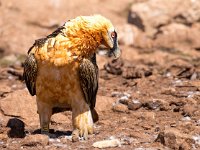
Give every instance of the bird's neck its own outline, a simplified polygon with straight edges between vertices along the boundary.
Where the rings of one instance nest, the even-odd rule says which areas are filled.
[[[76,25],[76,27],[71,27],[71,29],[68,29],[67,32],[67,37],[69,40],[68,45],[70,46],[69,49],[71,49],[72,53],[73,53],[79,57],[88,57],[92,54],[94,54],[99,46],[102,42],[102,35],[100,31],[100,30],[97,29],[92,27],[84,26],[84,22],[82,23],[80,23],[80,26]]]

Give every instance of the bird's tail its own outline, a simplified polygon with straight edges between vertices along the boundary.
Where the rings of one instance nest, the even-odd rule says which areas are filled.
[[[98,121],[99,119],[99,117],[97,112],[94,108],[90,110],[92,111],[91,112],[93,120],[94,123]]]

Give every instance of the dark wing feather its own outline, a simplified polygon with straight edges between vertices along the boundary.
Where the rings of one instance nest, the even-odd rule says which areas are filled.
[[[79,73],[80,77],[80,81],[81,87],[83,91],[85,98],[86,101],[89,105],[91,109],[94,109],[96,102],[96,96],[98,88],[98,66],[96,64],[96,54],[94,54],[92,58],[88,59],[83,59],[82,63],[80,65]]]
[[[25,81],[27,87],[29,91],[32,96],[36,95],[36,84],[37,68],[37,64],[36,60],[34,56],[34,54],[30,53],[29,53],[24,63],[24,74],[23,74]]]
[[[32,96],[36,95],[36,84],[37,68],[37,63],[35,58],[33,52],[31,52],[35,46],[38,47],[42,47],[49,38],[51,38],[55,37],[59,34],[62,34],[64,37],[64,33],[61,31],[66,27],[62,26],[57,29],[51,34],[44,38],[43,38],[36,40],[32,47],[28,50],[28,55],[26,61],[25,59],[24,68],[24,77],[26,84],[27,87],[29,91]]]

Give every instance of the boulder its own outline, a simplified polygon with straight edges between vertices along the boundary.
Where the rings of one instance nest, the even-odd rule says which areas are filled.
[[[2,99],[1,99],[0,103],[0,107],[2,111],[5,116],[9,116],[22,118],[26,125],[31,125],[29,126],[35,125],[39,125],[39,118],[37,113],[37,109],[36,102],[35,98],[29,95],[28,91],[25,89],[23,90],[17,90],[12,93],[11,93],[6,97]]]
[[[200,24],[195,24],[190,27],[180,23],[171,23],[167,25],[162,27],[159,29],[159,33],[156,36],[155,42],[154,45],[158,47],[164,47],[168,48],[173,47],[178,47],[182,46],[195,48],[199,48],[200,46],[200,42],[198,39],[200,32]]]
[[[158,31],[157,29],[160,27],[170,23],[171,22],[177,22],[182,23],[188,25],[192,24],[200,19],[200,1],[194,0],[183,0],[185,1],[179,0],[171,0],[169,4],[169,0],[150,0],[141,3],[133,4],[130,9],[128,19],[128,23],[130,23],[135,25],[141,30],[146,32],[148,36],[153,37]]]
[[[173,128],[168,128],[170,129],[165,129],[165,130],[160,132],[157,137],[155,141],[155,142],[159,142],[165,146],[168,147],[172,149],[183,149],[189,147],[191,148],[193,144],[194,146],[195,140],[194,136],[191,135],[193,134],[186,134],[177,129]]]

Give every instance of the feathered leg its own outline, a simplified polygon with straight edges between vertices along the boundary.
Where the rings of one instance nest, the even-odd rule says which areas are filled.
[[[49,126],[50,120],[52,113],[52,107],[51,107],[47,104],[40,101],[39,100],[37,97],[37,102],[38,112],[40,120],[41,133],[44,134],[50,135],[49,134]]]
[[[72,140],[74,138],[78,138],[75,136],[78,136],[83,137],[86,141],[88,138],[88,134],[92,134],[93,132],[93,121],[91,112],[89,107],[87,103],[83,100],[82,101],[78,101],[78,104],[74,104],[72,108],[72,112],[73,128],[74,128]]]

